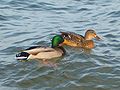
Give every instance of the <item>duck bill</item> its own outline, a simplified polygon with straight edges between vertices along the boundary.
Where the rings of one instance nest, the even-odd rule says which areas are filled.
[[[63,46],[65,44],[62,43],[60,44],[59,45],[59,46]]]
[[[100,37],[96,35],[96,37],[94,37],[98,40],[102,40],[101,39]]]

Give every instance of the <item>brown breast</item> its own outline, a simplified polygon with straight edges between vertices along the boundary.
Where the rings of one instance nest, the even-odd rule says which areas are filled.
[[[94,48],[94,44],[93,40],[87,40],[82,43],[82,48],[85,48],[90,49]]]

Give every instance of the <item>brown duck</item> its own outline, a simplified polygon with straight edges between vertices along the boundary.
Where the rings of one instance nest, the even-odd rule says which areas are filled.
[[[91,29],[90,29],[86,31],[84,36],[71,32],[60,32],[62,36],[64,39],[64,40],[63,44],[66,45],[74,47],[79,47],[89,49],[95,48],[93,47],[95,46],[93,40],[91,39],[96,38],[97,40],[101,40],[100,39],[99,35],[98,37],[95,31]]]

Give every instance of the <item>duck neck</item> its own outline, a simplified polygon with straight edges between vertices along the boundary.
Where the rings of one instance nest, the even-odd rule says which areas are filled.
[[[57,48],[60,48],[63,52],[63,56],[66,52],[65,49],[61,46],[59,47]]]
[[[85,40],[91,40],[93,38],[91,38],[89,33],[86,32],[85,35]]]
[[[66,52],[65,49],[61,46],[57,47],[56,47],[53,49],[60,50],[63,52],[63,56]]]

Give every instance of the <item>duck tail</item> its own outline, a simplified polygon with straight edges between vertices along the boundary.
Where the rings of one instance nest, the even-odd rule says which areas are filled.
[[[19,60],[27,60],[30,54],[26,52],[21,52],[17,54],[16,55],[16,59]]]

